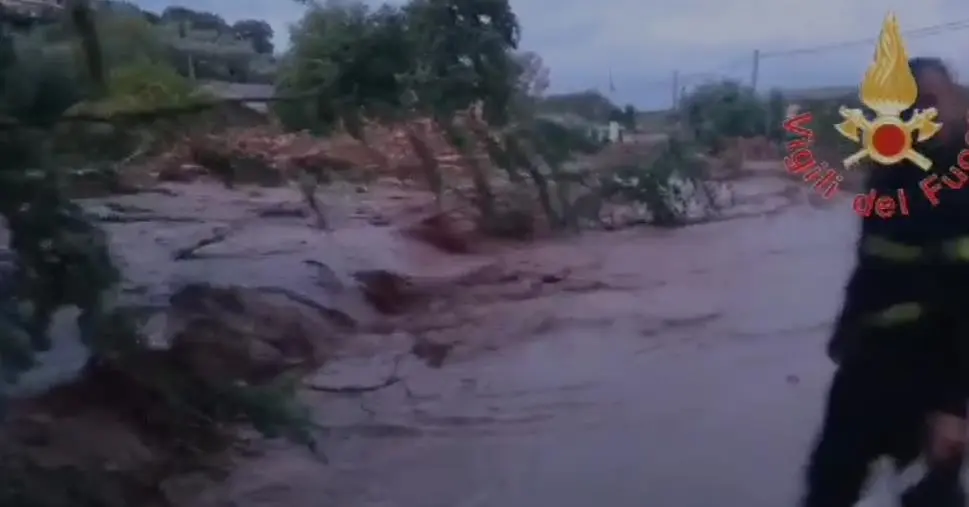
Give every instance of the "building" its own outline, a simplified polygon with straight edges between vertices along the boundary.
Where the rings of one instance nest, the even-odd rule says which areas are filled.
[[[6,11],[17,15],[31,17],[40,18],[55,14],[64,8],[65,0],[0,0],[0,7],[3,7]]]
[[[597,142],[606,142],[613,143],[624,142],[627,134],[624,127],[617,122],[612,122],[604,123],[591,121],[579,115],[571,113],[562,113],[560,114],[542,114],[541,117],[547,120],[555,122],[567,128],[580,130],[586,132],[589,138]]]
[[[216,81],[210,81],[200,85],[201,89],[217,97],[225,99],[242,99],[251,98],[262,99],[274,96],[275,91],[275,87],[271,85],[243,83],[236,83]],[[264,101],[256,102],[243,102],[242,105],[253,110],[264,114],[268,112],[268,104]]]

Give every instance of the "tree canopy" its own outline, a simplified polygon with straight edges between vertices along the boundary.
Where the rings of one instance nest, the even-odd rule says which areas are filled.
[[[151,46],[151,60],[163,58],[171,62],[183,75],[197,78],[237,82],[271,82],[275,73],[275,63],[272,28],[265,20],[245,19],[230,24],[217,14],[180,7],[169,7],[159,14],[143,10],[131,3],[112,0],[106,0],[100,3],[96,15],[99,33],[104,40],[105,57],[126,59],[134,52],[145,53],[147,47]],[[56,13],[25,18],[23,22],[16,24],[21,30],[55,44],[67,42],[78,44],[71,32]]]
[[[754,90],[733,80],[703,84],[684,97],[679,105],[680,114],[696,140],[714,152],[722,148],[723,141],[729,138],[763,136],[775,139],[782,137],[781,126],[783,122],[786,106],[785,98],[777,91],[772,92],[766,100],[756,94]]]

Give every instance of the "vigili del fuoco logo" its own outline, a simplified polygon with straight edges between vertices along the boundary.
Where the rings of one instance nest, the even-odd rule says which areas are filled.
[[[936,121],[939,112],[934,108],[917,109],[907,118],[902,118],[901,113],[914,105],[918,96],[917,84],[909,66],[909,60],[897,18],[890,12],[884,21],[878,41],[873,62],[868,68],[861,85],[859,94],[862,104],[872,112],[840,106],[839,112],[844,121],[833,126],[842,136],[860,145],[860,149],[843,160],[844,168],[851,169],[867,158],[876,164],[872,170],[892,170],[890,166],[906,159],[927,172],[932,168],[932,162],[913,147],[914,142],[922,142],[932,138],[941,130],[942,124]],[[789,116],[784,125],[785,130],[798,137],[787,145],[788,156],[784,161],[789,172],[801,175],[827,199],[834,194],[843,177],[824,163],[818,163],[810,150],[814,140],[813,132],[807,127],[813,118],[809,112]],[[876,195],[874,191],[856,196],[852,207],[859,215],[885,218],[909,214],[909,198],[904,189],[899,189],[892,195]],[[929,174],[918,184],[922,194],[934,206],[940,202],[939,195],[944,185],[951,189],[960,189],[969,179],[969,150],[963,148],[956,162],[958,166],[948,169],[953,177]],[[969,133],[965,139],[969,145]]]

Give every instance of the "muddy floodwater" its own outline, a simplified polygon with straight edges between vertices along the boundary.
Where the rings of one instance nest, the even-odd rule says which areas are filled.
[[[433,304],[351,338],[337,356],[308,380],[303,397],[324,429],[320,444],[328,462],[281,442],[257,443],[220,482],[201,476],[176,477],[162,485],[174,505],[182,507],[588,507],[593,504],[611,507],[774,507],[797,504],[804,461],[820,419],[823,396],[833,368],[823,352],[851,262],[857,222],[848,197],[819,204],[790,194],[787,183],[775,180],[768,196],[763,185],[735,189],[736,201],[750,203],[756,213],[737,208],[724,220],[672,230],[639,227],[613,232],[599,232],[468,255],[449,255],[409,240],[370,218],[349,219],[332,233],[322,234],[280,214],[269,197],[217,195],[202,187],[183,187],[166,197],[136,196],[139,209],[118,200],[104,220],[125,260],[131,293],[152,301],[168,298],[163,289],[179,278],[287,287],[329,305],[341,305],[340,275],[370,266],[440,281]],[[222,222],[239,223],[235,235],[186,261],[172,261],[169,251]],[[78,351],[65,348],[54,351],[33,383],[40,387],[84,359]],[[453,346],[442,367],[432,368],[409,353],[418,338]],[[393,374],[403,380],[365,394],[326,394],[312,386],[374,386]],[[864,505],[887,506],[891,481],[876,481]],[[340,307],[363,324],[373,317],[371,308],[349,305]],[[329,266],[330,282],[320,283],[318,266]]]
[[[850,264],[857,219],[846,202],[818,208],[803,204],[775,213],[667,231],[640,229],[586,235],[517,252],[505,262],[522,270],[567,273],[567,280],[513,299],[484,296],[464,314],[475,323],[450,332],[480,345],[436,370],[417,365],[403,368],[404,383],[363,396],[307,395],[329,432],[324,444],[329,465],[281,444],[242,464],[223,484],[194,499],[194,505],[390,507],[573,507],[712,506],[775,507],[797,503],[804,460],[819,421],[823,394],[833,369],[823,351]],[[868,505],[887,505],[889,484],[881,480],[869,494]],[[387,368],[389,358],[360,357],[358,370]]]

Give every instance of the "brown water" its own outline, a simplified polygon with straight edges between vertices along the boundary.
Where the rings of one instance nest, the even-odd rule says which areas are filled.
[[[509,254],[502,263],[523,273],[566,273],[565,280],[520,292],[518,297],[490,297],[502,290],[477,288],[454,306],[479,302],[439,334],[463,341],[454,361],[435,371],[412,363],[404,369],[406,384],[361,397],[308,396],[331,431],[324,446],[332,464],[325,465],[282,445],[240,466],[224,485],[210,490],[193,505],[289,506],[510,507],[555,506],[777,507],[796,503],[804,459],[819,420],[822,397],[832,369],[822,350],[850,263],[855,223],[847,203],[826,208],[794,207],[782,213],[663,232],[644,230],[596,234]],[[358,371],[389,366],[387,357],[358,360]],[[874,490],[884,497],[885,485]]]

